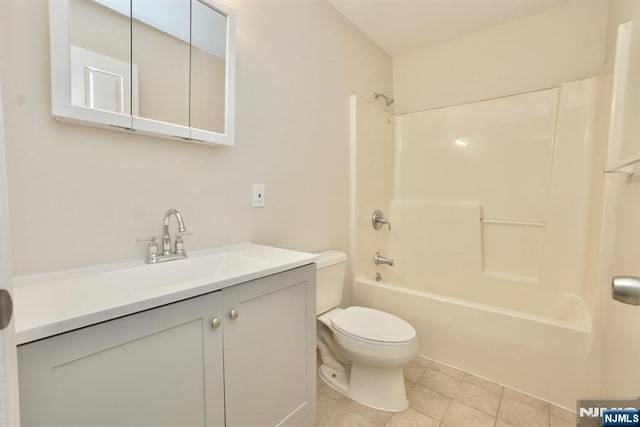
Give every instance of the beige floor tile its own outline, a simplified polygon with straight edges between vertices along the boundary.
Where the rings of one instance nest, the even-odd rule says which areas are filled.
[[[503,386],[499,384],[483,378],[467,373],[465,373],[463,377],[463,381],[480,387],[484,389],[492,392],[498,394],[502,394]]]
[[[460,380],[435,370],[428,368],[418,380],[417,384],[423,387],[431,389],[449,397],[453,397],[460,383]]]
[[[500,402],[501,395],[494,393],[472,384],[463,381],[458,388],[454,396],[453,395],[454,400],[481,411],[493,417],[496,417]]]
[[[503,395],[498,413],[498,419],[514,426],[541,427],[548,427],[550,415],[548,411],[544,412],[538,410],[534,407],[524,403],[507,398]]]
[[[414,360],[413,362],[418,364],[426,368],[430,366],[433,362],[433,359],[428,358],[418,355]]]
[[[411,362],[403,367],[404,378],[415,383],[424,372],[426,368],[414,362]]]
[[[444,364],[434,361],[429,367],[429,368],[445,374],[460,380],[462,379],[465,373],[464,371],[460,370]]]
[[[448,410],[443,421],[442,426],[451,427],[467,427],[471,426],[478,427],[493,427],[496,421],[495,418],[473,408],[454,400]]]
[[[317,381],[317,389],[318,393],[323,393],[327,395],[332,398],[337,399],[345,398],[345,396],[328,385],[322,379],[318,378]]]
[[[549,403],[513,389],[506,387],[504,387],[503,397],[512,400],[532,406],[539,411],[549,413],[550,409],[550,405]]]
[[[405,390],[407,394],[408,395],[415,385],[417,383],[413,382],[409,381],[410,380],[405,379]]]
[[[351,401],[352,400],[346,398],[334,399],[323,393],[317,393],[317,422],[318,426],[325,425],[329,426],[335,424],[338,418],[345,414]]]
[[[333,389],[318,377],[317,416],[317,427],[397,427],[466,426],[480,427],[484,426],[509,427],[527,426],[562,427],[574,426],[576,421],[575,412],[562,408],[515,390],[429,359],[419,357],[404,367],[405,385],[410,405],[408,410],[397,413],[376,410],[356,402]]]
[[[563,408],[559,407],[555,405],[550,405],[550,411],[551,415],[566,421],[573,423],[577,423],[577,416],[576,412]]]
[[[440,422],[423,414],[422,413],[411,408],[408,409],[408,410],[394,414],[386,425],[386,427],[439,427]]]
[[[573,427],[576,425],[576,421],[571,422],[557,417],[553,415],[551,415],[550,420],[550,426],[553,427]]]
[[[387,423],[394,413],[389,411],[384,411],[372,408],[359,403],[355,401],[351,401],[347,409],[347,413],[357,413],[369,419],[377,425],[384,425]]]
[[[385,426],[386,422],[381,423],[377,421],[372,420],[365,416],[359,413],[355,412],[347,412],[336,419],[336,421],[330,426],[335,427],[381,427]]]
[[[452,399],[429,389],[416,385],[409,394],[408,397],[411,408],[439,421],[441,421],[445,414],[450,404]]]

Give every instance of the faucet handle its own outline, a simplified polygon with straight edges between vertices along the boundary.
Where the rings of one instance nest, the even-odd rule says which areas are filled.
[[[137,242],[149,242],[147,250],[147,254],[145,259],[145,263],[153,263],[157,262],[158,256],[158,244],[155,236],[144,236],[138,237],[136,239]]]
[[[388,227],[389,231],[391,231],[391,225],[389,221],[385,218],[384,219],[384,215],[382,211],[378,209],[376,209],[373,214],[372,217],[372,224],[374,229],[379,230],[385,223]]]
[[[184,231],[186,232],[180,232],[176,233],[175,238],[175,244],[174,253],[179,254],[185,254],[184,245],[184,243],[182,239],[182,236],[188,236],[192,235],[192,232],[188,232]]]

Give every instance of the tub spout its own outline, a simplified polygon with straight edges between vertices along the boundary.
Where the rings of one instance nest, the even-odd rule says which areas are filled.
[[[385,264],[392,266],[394,265],[394,261],[393,258],[388,258],[380,255],[377,251],[376,254],[373,258],[374,262],[376,265]]]

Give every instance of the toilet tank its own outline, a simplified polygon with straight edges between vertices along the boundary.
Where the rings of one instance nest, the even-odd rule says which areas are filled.
[[[341,300],[344,286],[347,255],[342,252],[331,250],[318,253],[319,259],[316,263],[317,266],[316,291],[317,296],[316,301],[316,314],[318,315],[328,311],[338,306]]]

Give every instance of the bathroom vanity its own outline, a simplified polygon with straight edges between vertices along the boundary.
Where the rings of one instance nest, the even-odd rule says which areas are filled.
[[[315,371],[315,255],[250,244],[191,254],[188,270],[197,271],[195,265],[211,261],[212,271],[208,276],[156,288],[148,286],[132,287],[132,276],[144,283],[144,274],[162,265],[124,267],[18,279],[16,289],[16,305],[22,426],[113,426],[117,425],[156,426],[234,426],[315,425],[316,376]],[[52,293],[68,291],[52,301]],[[53,310],[45,305],[59,305]]]

